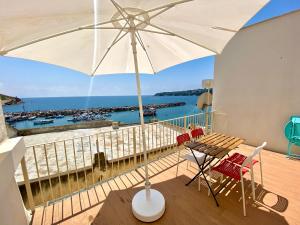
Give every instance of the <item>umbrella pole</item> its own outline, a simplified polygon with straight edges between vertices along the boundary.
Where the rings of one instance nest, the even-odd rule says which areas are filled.
[[[140,119],[142,131],[142,137],[144,158],[145,174],[145,189],[140,191],[136,193],[132,200],[132,211],[135,217],[140,220],[144,222],[152,222],[157,220],[164,214],[165,208],[165,200],[163,195],[158,191],[154,189],[150,189],[151,185],[149,181],[148,166],[145,131],[144,117],[142,101],[141,93],[140,76],[138,68],[138,64],[136,44],[135,27],[133,20],[134,19],[130,19],[131,32],[131,42],[134,60],[134,63],[136,75],[136,81],[138,98],[139,106]]]
[[[142,137],[143,151],[144,157],[145,177],[145,185],[147,198],[151,197],[150,196],[150,191],[149,191],[151,184],[149,181],[148,166],[148,162],[146,140],[145,131],[144,116],[142,99],[141,94],[140,73],[139,75],[138,63],[136,45],[137,44],[136,41],[135,33],[133,30],[131,33],[131,43],[133,52],[134,62],[136,77],[136,81],[138,98],[139,110],[141,127],[142,131]]]

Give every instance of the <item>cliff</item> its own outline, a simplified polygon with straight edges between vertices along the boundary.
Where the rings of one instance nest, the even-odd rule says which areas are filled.
[[[2,102],[3,105],[9,105],[18,104],[22,102],[22,100],[20,98],[16,97],[9,96],[1,94],[0,93],[0,98]]]
[[[180,91],[164,92],[157,93],[153,96],[199,96],[203,93],[208,91],[205,89],[195,89],[193,90]],[[212,89],[210,92],[212,93]]]

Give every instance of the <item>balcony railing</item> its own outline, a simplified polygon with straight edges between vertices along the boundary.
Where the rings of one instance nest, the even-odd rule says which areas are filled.
[[[64,197],[88,188],[98,183],[119,175],[123,173],[137,168],[143,165],[143,160],[141,134],[141,125],[125,127],[118,129],[76,138],[41,144],[26,147],[26,153],[15,175],[26,207],[33,210],[37,205],[47,204]],[[146,142],[149,162],[158,158],[176,151],[176,137],[190,127],[204,127],[207,132],[209,132],[211,122],[211,113],[201,113],[188,116],[150,123],[146,124]]]

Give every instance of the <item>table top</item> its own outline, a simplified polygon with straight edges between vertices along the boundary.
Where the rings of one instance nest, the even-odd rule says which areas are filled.
[[[244,140],[240,138],[232,136],[228,136],[223,134],[216,133],[212,133],[203,137],[198,141],[194,141],[186,144],[185,146],[193,150],[195,150],[217,158],[222,158],[229,152],[237,147],[244,142]]]

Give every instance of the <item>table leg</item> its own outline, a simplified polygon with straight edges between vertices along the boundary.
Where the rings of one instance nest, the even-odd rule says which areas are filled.
[[[199,176],[201,172],[201,167],[203,171],[207,168],[206,167],[214,160],[213,156],[207,163],[206,161],[207,155],[205,155],[204,161],[202,165],[199,164],[193,152],[192,150],[192,153],[199,168],[199,172],[187,183],[186,182],[186,186],[187,186],[192,182]]]
[[[187,186],[191,183],[200,175],[201,171],[199,171],[189,182],[185,184]]]
[[[207,185],[210,190],[210,192],[212,195],[214,199],[217,206],[218,208],[219,206],[219,204],[216,198],[216,196],[212,189],[211,188],[211,187],[208,181],[207,180],[205,175],[203,171],[201,170],[202,173],[204,178]]]
[[[191,151],[199,168],[199,172],[185,185],[187,186],[197,178],[200,174],[201,173],[202,173],[206,183],[212,194],[214,199],[217,206],[218,208],[219,206],[219,204],[213,191],[211,188],[210,184],[209,183],[206,178],[204,171],[205,168],[206,167],[214,160],[213,156],[212,159],[209,160],[209,163],[206,163],[206,161],[207,155],[205,155],[202,165],[200,165],[192,149]],[[204,168],[204,164],[205,166]]]

